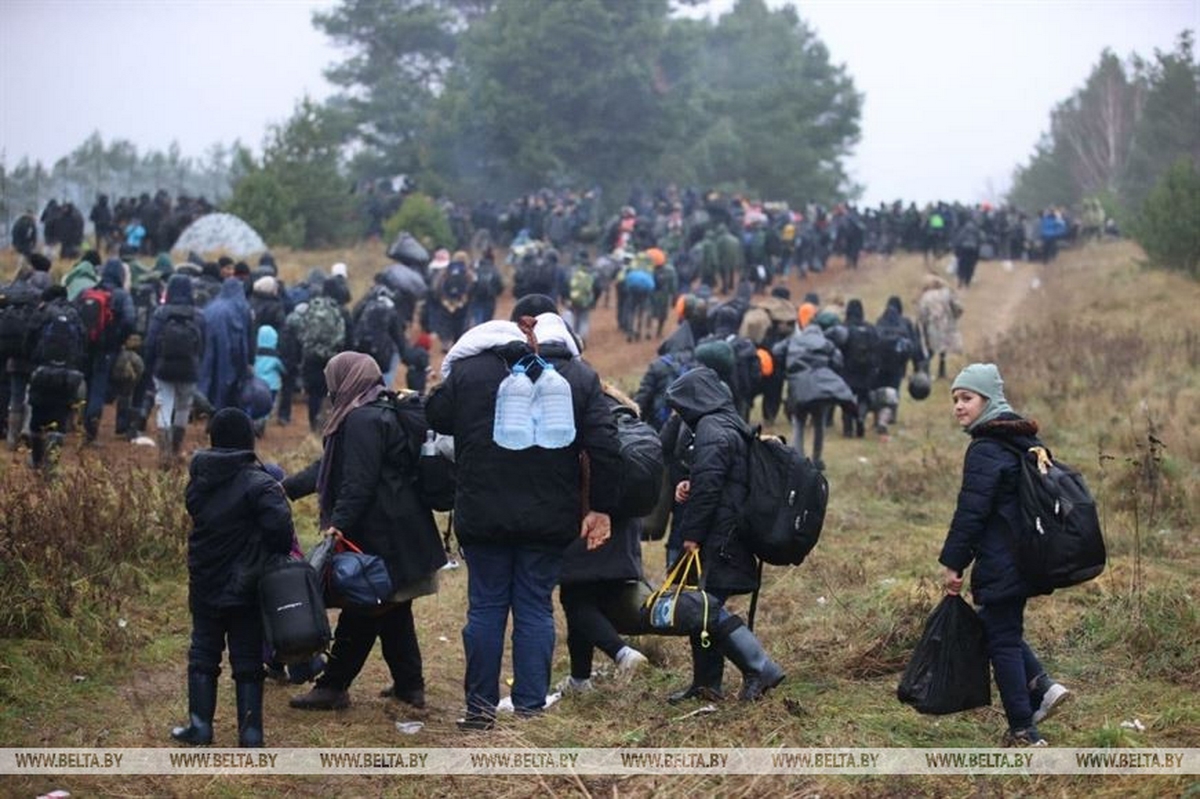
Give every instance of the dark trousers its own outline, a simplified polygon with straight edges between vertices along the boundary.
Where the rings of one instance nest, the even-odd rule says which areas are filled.
[[[1032,726],[1033,710],[1030,693],[1030,683],[1043,672],[1042,666],[1029,646],[1023,639],[1023,613],[1026,602],[1024,598],[978,607],[978,614],[984,626],[988,655],[1010,728],[1016,730]]]
[[[263,632],[257,607],[233,607],[221,609],[192,609],[192,637],[189,652],[189,671],[219,676],[222,655],[227,643],[233,676],[236,681],[262,682],[263,678]]]
[[[96,430],[106,402],[111,369],[116,356],[116,352],[105,352],[101,351],[90,354],[87,375],[87,397],[84,416],[89,438],[94,438]]]
[[[320,430],[319,419],[322,403],[327,393],[327,388],[324,375],[324,369],[327,361],[316,358],[305,358],[303,365],[303,380],[306,397],[309,425],[311,430],[315,432]]]
[[[625,644],[612,620],[612,606],[623,598],[628,580],[606,580],[561,585],[559,596],[567,621],[567,643],[571,666],[571,676],[579,680],[590,678],[592,671],[594,648],[599,648],[613,660]]]
[[[390,671],[397,696],[402,696],[424,689],[422,659],[412,614],[412,601],[387,605],[383,610],[362,610],[350,608],[343,610],[339,617],[327,669],[317,682],[317,686],[342,691],[347,690],[362,668],[377,638],[380,640],[383,657]]]

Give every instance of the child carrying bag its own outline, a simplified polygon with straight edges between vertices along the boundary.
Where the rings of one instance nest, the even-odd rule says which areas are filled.
[[[898,699],[923,714],[941,715],[991,705],[991,681],[983,624],[973,609],[958,595],[946,595],[928,618],[923,634],[906,668],[897,690]]]

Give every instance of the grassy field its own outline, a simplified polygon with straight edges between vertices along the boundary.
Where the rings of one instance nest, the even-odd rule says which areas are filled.
[[[1200,747],[1200,620],[1197,616],[1197,516],[1200,500],[1200,284],[1138,267],[1139,250],[1123,243],[1069,250],[1052,266],[985,264],[964,300],[968,354],[951,365],[987,358],[1000,364],[1012,405],[1040,422],[1049,447],[1085,474],[1100,504],[1110,553],[1109,569],[1089,584],[1029,603],[1027,635],[1053,674],[1076,691],[1075,701],[1041,729],[1053,745],[1080,747]],[[296,689],[268,687],[265,734],[272,746],[930,747],[998,745],[1005,721],[999,705],[941,719],[921,716],[895,701],[895,685],[930,609],[940,596],[936,558],[954,504],[966,439],[953,423],[944,380],[925,403],[905,399],[891,441],[830,439],[826,448],[832,499],[821,545],[801,568],[767,568],[756,626],[763,642],[788,671],[788,680],[762,704],[722,703],[714,713],[685,717],[694,707],[670,708],[663,697],[690,676],[687,644],[677,639],[641,640],[654,665],[627,686],[604,680],[595,694],[565,700],[535,722],[505,719],[491,735],[462,735],[452,725],[460,711],[465,571],[445,572],[440,594],[415,603],[430,695],[430,710],[408,715],[374,695],[388,680],[377,655],[352,688],[353,708],[334,714],[304,714],[285,705]],[[0,746],[166,746],[168,727],[185,715],[186,615],[182,476],[116,467],[103,476],[71,466],[57,485],[33,485],[17,459],[0,461]],[[680,777],[567,778],[495,777],[364,778],[0,777],[0,794],[30,796],[59,786],[77,795],[350,795],[911,796],[1168,796],[1200,793],[1194,777]],[[916,256],[823,275],[822,294],[862,297],[872,319],[894,293],[911,309],[924,266]],[[217,744],[235,744],[232,690],[223,682],[217,721]],[[310,440],[284,451],[266,452],[290,470],[314,457],[318,444]],[[365,256],[353,252],[293,255],[292,270]],[[315,508],[308,499],[295,508],[305,542],[315,540]],[[662,573],[662,547],[652,542],[644,546],[648,575]],[[399,735],[393,722],[416,719],[426,724],[416,736]],[[556,652],[555,679],[568,671],[564,646]],[[605,374],[627,385],[637,373]],[[605,372],[605,350],[591,358]],[[1136,718],[1145,731],[1122,727]]]

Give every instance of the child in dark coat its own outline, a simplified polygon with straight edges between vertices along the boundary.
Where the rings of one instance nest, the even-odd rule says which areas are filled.
[[[236,688],[239,747],[263,746],[263,635],[256,588],[264,566],[274,556],[287,556],[294,536],[290,507],[280,483],[267,472],[254,453],[255,438],[252,421],[241,409],[226,408],[214,415],[210,428],[211,448],[197,452],[191,462],[185,504],[194,524],[188,541],[189,603],[193,623],[188,671],[189,725],[171,730],[173,739],[189,745],[210,745],[221,656],[227,643]]]
[[[1010,728],[1003,739],[1006,746],[1047,746],[1036,725],[1051,716],[1070,695],[1070,690],[1051,679],[1024,638],[1024,612],[1027,599],[1037,593],[1023,578],[1010,548],[1009,536],[1020,524],[1018,490],[1020,458],[1007,447],[1012,444],[1023,450],[1040,444],[1037,423],[1016,414],[1005,399],[1002,377],[994,364],[974,363],[963,369],[951,386],[955,419],[972,440],[964,459],[964,473],[956,509],[939,558],[947,592],[956,595],[962,590],[964,570],[972,563],[971,592],[984,628],[988,655]]]

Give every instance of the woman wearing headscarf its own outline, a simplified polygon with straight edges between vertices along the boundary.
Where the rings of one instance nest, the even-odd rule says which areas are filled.
[[[1009,746],[1045,746],[1036,725],[1050,716],[1071,692],[1050,678],[1023,637],[1023,615],[1027,599],[1036,593],[1022,577],[1010,547],[1010,533],[1022,524],[1018,490],[1021,468],[1018,454],[1009,447],[1027,448],[1040,445],[1037,423],[1015,413],[1005,398],[1002,377],[994,364],[974,363],[963,369],[950,387],[955,419],[972,440],[964,459],[963,478],[956,509],[939,558],[944,570],[944,583],[948,594],[959,594],[963,583],[963,572],[972,561],[971,592],[984,628],[987,650],[1008,722],[1004,743]]]
[[[378,365],[370,355],[347,350],[330,359],[323,372],[332,405],[323,429],[324,450],[320,461],[283,483],[291,499],[317,492],[321,526],[327,535],[339,533],[367,553],[383,558],[395,591],[391,601],[376,608],[345,607],[339,618],[328,667],[309,693],[291,699],[291,707],[318,710],[342,709],[350,704],[348,688],[359,672],[378,637],[394,685],[384,693],[418,709],[425,706],[422,660],[412,614],[412,599],[436,592],[436,573],[447,562],[431,511],[419,498],[414,481],[422,441],[415,441],[402,423],[385,388]]]

